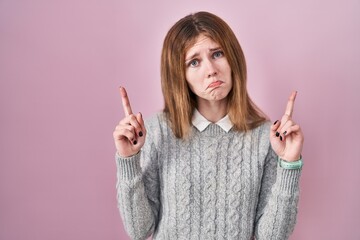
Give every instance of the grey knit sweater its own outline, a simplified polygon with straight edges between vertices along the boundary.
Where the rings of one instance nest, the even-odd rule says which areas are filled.
[[[145,239],[153,233],[153,239],[242,239],[251,240],[254,236],[259,240],[276,240],[287,239],[292,232],[296,221],[297,209],[299,194],[299,179],[301,170],[289,170],[283,169],[277,165],[277,157],[270,146],[269,137],[270,122],[266,123],[257,128],[247,132],[238,132],[231,129],[228,133],[215,124],[211,124],[201,133],[193,126],[191,136],[188,140],[177,139],[171,131],[162,112],[146,121],[147,134],[145,144],[140,153],[128,158],[122,158],[116,155],[117,171],[117,194],[118,204],[125,228],[131,239]]]

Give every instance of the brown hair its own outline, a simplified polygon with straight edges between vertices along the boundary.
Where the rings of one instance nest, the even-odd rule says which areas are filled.
[[[232,71],[232,76],[233,86],[227,97],[228,99],[228,114],[230,119],[234,125],[234,129],[240,131],[246,131],[257,127],[267,119],[265,115],[252,101],[247,93],[246,82],[247,75],[245,58],[240,45],[235,35],[227,23],[212,13],[204,12],[198,12],[189,15],[181,19],[171,27],[164,40],[161,58],[161,77],[162,89],[165,103],[164,112],[170,123],[171,128],[175,136],[179,138],[183,138],[187,136],[190,130],[192,115],[197,103],[195,94],[190,89],[187,83],[185,75],[185,55],[187,50],[193,45],[200,34],[203,34],[219,44],[222,48]]]

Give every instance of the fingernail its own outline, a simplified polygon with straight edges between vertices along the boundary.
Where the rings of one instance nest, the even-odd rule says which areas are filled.
[[[283,135],[286,135],[287,133],[287,131],[285,131],[284,130]]]
[[[277,120],[272,124],[274,125],[279,121]]]
[[[142,131],[140,131],[139,134],[140,137],[144,136],[143,135]]]
[[[137,143],[136,139],[134,142],[133,140],[133,144],[136,145]]]
[[[280,133],[278,132],[276,132],[276,137],[279,137]]]
[[[282,141],[282,136],[280,136],[280,141]]]

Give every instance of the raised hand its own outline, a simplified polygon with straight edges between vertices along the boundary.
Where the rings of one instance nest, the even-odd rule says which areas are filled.
[[[270,132],[270,140],[272,147],[275,152],[280,158],[289,162],[299,160],[300,158],[304,140],[304,136],[299,125],[298,125],[293,121],[292,117],[294,106],[295,101],[297,93],[295,90],[290,96],[286,108],[285,113],[282,117],[280,121],[276,121],[271,127]]]
[[[141,148],[144,144],[146,135],[146,131],[143,119],[141,113],[136,114],[136,115],[132,113],[130,102],[125,88],[121,87],[119,89],[125,114],[125,116],[119,123],[116,127],[113,133],[116,148],[119,155],[123,157],[129,157],[139,152]]]

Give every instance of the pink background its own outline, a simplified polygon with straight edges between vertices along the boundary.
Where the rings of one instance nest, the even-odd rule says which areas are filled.
[[[304,158],[305,166],[302,176],[298,223],[291,239],[360,239],[360,186],[359,115],[360,93],[360,5],[359,0],[309,0],[295,1],[220,1],[144,1],[140,4],[135,2],[82,0],[44,1],[0,0],[0,204],[0,240],[29,239],[127,239],[116,205],[114,146],[112,138],[113,129],[123,115],[118,86],[125,86],[128,90],[134,111],[141,111],[146,118],[163,107],[159,76],[159,63],[162,41],[169,27],[188,13],[203,10],[211,11],[226,20],[236,33],[247,57],[249,76],[249,92],[256,103],[275,121],[282,114],[290,91],[295,89],[299,91],[294,117],[301,125],[305,134]]]

